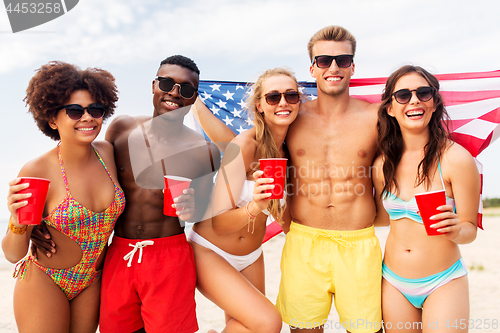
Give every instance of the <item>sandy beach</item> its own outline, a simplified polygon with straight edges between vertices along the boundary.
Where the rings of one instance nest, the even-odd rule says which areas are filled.
[[[500,209],[491,209],[485,211],[483,223],[485,231],[479,231],[476,240],[471,244],[461,246],[461,251],[469,272],[470,306],[470,328],[470,332],[500,332],[500,240]],[[13,290],[15,281],[12,277],[14,265],[6,261],[2,252],[0,254],[0,332],[17,332],[12,305]],[[280,277],[280,271],[279,267],[281,252],[285,239],[284,235],[278,235],[264,245],[266,269],[266,286],[268,298],[274,303],[277,295]],[[197,310],[200,329],[198,332],[206,332],[212,328],[221,331],[224,326],[224,316],[222,310],[206,299],[197,292]],[[330,327],[324,332],[346,332],[338,326],[338,316],[333,308],[329,318]],[[383,246],[389,228],[377,228],[376,232]],[[283,325],[282,332],[289,332],[288,325]]]

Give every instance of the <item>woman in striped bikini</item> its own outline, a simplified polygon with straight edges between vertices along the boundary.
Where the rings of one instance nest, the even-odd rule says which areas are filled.
[[[382,225],[390,222],[391,228],[386,243],[383,267],[382,296],[382,311],[386,332],[448,332],[451,326],[455,332],[466,332],[469,318],[469,305],[467,272],[461,256],[458,244],[466,244],[475,240],[477,229],[477,215],[480,196],[480,179],[474,160],[464,148],[448,139],[448,133],[443,124],[447,117],[437,79],[423,68],[414,66],[403,66],[388,78],[379,111],[379,146],[381,154],[374,163],[373,181],[376,190],[377,210],[377,224]],[[432,217],[436,222],[433,226],[441,235],[427,236],[415,200],[415,194],[445,189],[448,204],[437,208],[442,212]]]
[[[19,183],[19,178],[10,182],[8,205],[11,214],[9,229],[2,242],[2,248],[7,259],[12,262],[18,262],[15,274],[18,278],[14,289],[14,315],[20,332],[95,332],[98,324],[100,280],[100,268],[103,262],[106,245],[116,220],[124,209],[125,201],[123,192],[116,181],[117,177],[112,145],[106,142],[95,142],[104,120],[113,114],[117,97],[117,91],[113,76],[107,71],[92,68],[81,70],[73,65],[60,62],[51,62],[40,68],[30,82],[25,100],[40,130],[49,137],[60,142],[56,147],[25,164],[17,177],[38,177],[50,180],[50,186],[44,208],[44,220],[58,249],[50,258],[41,252],[26,256],[33,226],[22,226],[17,219],[16,211],[27,204],[28,195],[17,193],[28,186]]]

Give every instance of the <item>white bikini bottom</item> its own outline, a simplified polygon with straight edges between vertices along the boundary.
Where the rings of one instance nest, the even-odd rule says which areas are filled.
[[[216,253],[223,258],[232,266],[237,270],[241,271],[255,262],[261,255],[263,251],[262,245],[257,249],[249,254],[240,256],[236,255],[230,254],[226,252],[207,240],[194,231],[192,229],[188,235],[188,239],[206,248],[211,250]]]

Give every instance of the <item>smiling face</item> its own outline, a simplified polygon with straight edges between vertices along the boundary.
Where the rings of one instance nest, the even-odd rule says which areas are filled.
[[[269,105],[266,101],[264,95],[273,92],[283,93],[289,91],[293,91],[297,92],[298,88],[296,82],[291,77],[284,75],[278,75],[267,78],[262,84],[262,95],[259,101],[256,105],[257,111],[264,115],[265,122],[270,125],[290,125],[297,116],[300,103],[291,104],[287,102],[284,96],[282,94],[280,101],[277,105]]]
[[[195,102],[197,95],[196,93],[191,99],[186,99],[180,96],[179,91],[179,86],[174,86],[173,90],[169,92],[165,92],[160,89],[158,80],[154,80],[152,84],[154,115],[157,116],[177,109],[181,107],[191,105]],[[178,84],[188,84],[197,88],[198,88],[199,79],[198,74],[186,68],[176,65],[166,64],[161,66],[156,76],[163,77],[167,77],[173,79]]]
[[[387,110],[387,112],[390,116],[395,117],[400,126],[401,130],[408,129],[422,129],[427,127],[436,108],[433,98],[426,102],[420,101],[415,92],[412,92],[412,96],[409,102],[405,104],[398,103],[393,96],[390,105]],[[417,73],[411,73],[401,77],[394,86],[394,92],[403,89],[415,90],[420,87],[429,87],[429,84],[424,77]]]
[[[64,108],[57,113],[56,117],[49,122],[49,126],[53,129],[56,129],[59,133],[61,141],[70,141],[90,143],[97,137],[102,127],[103,119],[101,118],[95,119],[86,111],[80,120],[73,120],[68,117]],[[83,106],[81,107],[86,107],[96,102],[87,90],[76,90],[71,94],[69,100],[63,105],[76,104]]]
[[[349,68],[338,68],[336,61],[332,61],[330,68],[319,68],[315,63],[310,66],[310,75],[316,79],[318,90],[325,94],[333,96],[348,92],[349,83],[351,77],[354,73],[354,62]],[[328,55],[335,56],[345,54],[353,54],[351,43],[348,41],[318,41],[313,47],[313,57],[320,55]]]

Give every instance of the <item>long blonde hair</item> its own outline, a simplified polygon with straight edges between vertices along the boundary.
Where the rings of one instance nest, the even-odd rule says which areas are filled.
[[[263,96],[263,92],[262,87],[265,80],[271,77],[283,75],[290,78],[298,85],[298,83],[292,71],[283,67],[277,67],[279,68],[270,69],[261,74],[254,84],[250,87],[252,92],[249,96],[246,101],[248,108],[249,115],[253,117],[253,121],[256,131],[256,140],[258,144],[257,151],[260,158],[277,158],[281,157],[279,147],[275,142],[273,138],[271,129],[264,119],[264,115],[258,111],[256,105],[260,103]],[[285,207],[280,205],[280,200],[274,199],[269,202],[268,210],[278,222],[281,220]],[[254,165],[251,171],[252,173],[260,168],[260,162]],[[286,177],[285,182],[286,185],[288,176]]]

